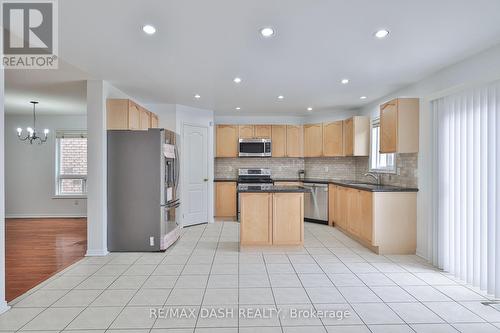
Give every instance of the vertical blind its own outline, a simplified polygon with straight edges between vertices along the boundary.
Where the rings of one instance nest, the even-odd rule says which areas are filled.
[[[434,121],[434,156],[433,161],[434,165],[433,228],[433,263],[458,278],[491,294],[500,297],[500,114],[500,81],[482,87],[469,90],[432,101],[431,109]]]

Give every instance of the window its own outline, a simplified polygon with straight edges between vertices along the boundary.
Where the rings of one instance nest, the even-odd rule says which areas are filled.
[[[376,172],[389,173],[396,173],[395,153],[385,154],[380,154],[380,121],[378,117],[372,121],[371,130],[371,142],[369,163],[369,167],[370,171]]]
[[[85,131],[56,131],[56,196],[77,196],[86,195],[87,191],[86,185],[87,177],[87,136]]]

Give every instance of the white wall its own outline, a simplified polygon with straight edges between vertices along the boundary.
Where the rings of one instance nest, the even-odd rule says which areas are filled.
[[[16,130],[19,126],[24,129],[28,126],[32,126],[32,116],[7,114],[5,118],[5,173],[6,185],[5,212],[7,217],[23,218],[30,217],[85,217],[87,212],[87,203],[85,199],[54,198],[55,192],[56,145],[55,134],[56,130],[86,129],[86,116],[82,115],[63,116],[49,115],[38,115],[37,120],[37,128],[41,129],[48,128],[50,132],[48,140],[45,144],[31,144],[18,140]]]
[[[417,241],[417,254],[429,260],[430,232],[430,225],[432,208],[432,170],[431,137],[432,121],[430,115],[430,101],[437,98],[442,97],[466,88],[497,80],[500,78],[500,44],[492,48],[456,64],[450,66],[422,80],[403,89],[399,90],[376,101],[359,110],[360,113],[373,116],[379,113],[378,108],[381,103],[397,97],[420,97],[420,146],[418,166],[419,187],[418,200]]]
[[[213,209],[214,205],[214,200],[213,196],[214,190],[213,184],[214,170],[214,129],[213,125],[214,119],[214,114],[212,110],[201,109],[180,105],[176,105],[176,132],[178,135],[178,140],[177,144],[180,151],[181,161],[180,169],[181,177],[178,191],[179,191],[181,201],[181,205],[179,208],[179,214],[180,220],[178,221],[182,226],[183,222],[183,202],[188,199],[183,189],[183,182],[182,171],[188,169],[183,166],[188,162],[182,157],[185,155],[182,150],[183,124],[206,126],[208,129],[208,173],[209,177],[208,186],[208,213],[209,223],[214,223],[214,213]]]

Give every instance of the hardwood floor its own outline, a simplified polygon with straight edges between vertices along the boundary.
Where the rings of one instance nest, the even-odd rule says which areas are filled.
[[[7,301],[11,301],[36,285],[83,257],[87,247],[87,224],[86,219],[6,219],[6,295]]]

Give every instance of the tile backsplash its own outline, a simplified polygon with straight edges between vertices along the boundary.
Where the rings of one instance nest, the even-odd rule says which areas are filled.
[[[271,168],[273,178],[298,178],[298,170],[305,170],[305,177],[313,179],[326,179],[351,180],[373,182],[373,178],[365,177],[364,174],[368,172],[368,157],[331,157],[327,158],[215,158],[215,178],[224,179],[236,179],[239,168]],[[382,174],[382,184],[409,187],[418,187],[418,176],[417,172],[418,164],[418,153],[414,154],[398,154],[396,157],[396,166],[399,170],[399,174]]]
[[[396,154],[396,167],[400,174],[381,174],[381,180],[382,184],[399,186],[404,187],[418,187],[418,153],[412,153],[410,154]],[[368,172],[368,157],[358,157],[357,164],[357,173],[356,180],[361,181],[368,181],[373,182],[373,179],[369,177],[365,177],[364,174]]]
[[[331,157],[327,158],[309,158],[305,159],[305,177],[315,179],[327,179],[350,180],[356,180],[356,175],[357,157]]]
[[[298,171],[305,168],[303,158],[215,158],[215,178],[224,179],[234,179],[238,177],[238,168],[271,168],[271,173],[273,178],[298,178]]]

